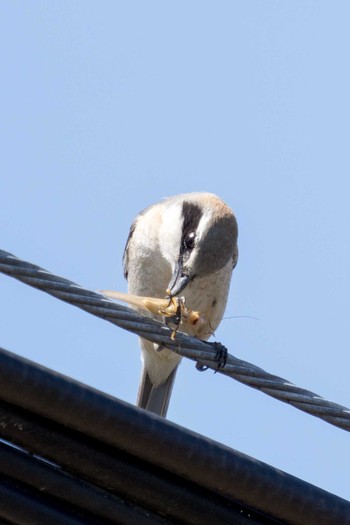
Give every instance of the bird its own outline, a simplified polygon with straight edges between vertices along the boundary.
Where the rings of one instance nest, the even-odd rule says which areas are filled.
[[[146,208],[137,215],[131,226],[124,251],[123,262],[124,275],[128,283],[128,294],[172,299],[180,296],[184,304],[191,310],[200,312],[205,322],[181,325],[181,331],[205,341],[213,334],[222,319],[226,305],[230,284],[232,271],[236,265],[238,257],[237,237],[238,229],[236,218],[229,206],[213,193],[201,192],[193,192],[172,196]],[[136,405],[162,417],[166,416],[175,377],[181,358],[178,354],[162,346],[140,337],[142,369]],[[149,317],[157,318],[154,314],[148,312]]]

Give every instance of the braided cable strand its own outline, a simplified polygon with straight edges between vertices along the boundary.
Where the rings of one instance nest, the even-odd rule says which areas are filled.
[[[140,315],[130,308],[123,306],[95,292],[86,289],[68,280],[53,274],[35,265],[22,260],[0,249],[0,271],[21,281],[82,309],[153,342],[164,345],[182,356],[193,360],[201,365],[212,369],[263,392],[283,402],[288,403],[301,410],[345,430],[350,431],[350,410],[338,404],[328,401],[312,392],[301,388],[280,377],[273,375],[254,365],[228,354],[225,366],[217,371],[217,348],[211,344],[178,332],[174,341],[170,338],[172,331],[163,324],[145,316]]]

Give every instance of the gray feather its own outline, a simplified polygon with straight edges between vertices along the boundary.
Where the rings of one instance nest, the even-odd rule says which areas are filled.
[[[178,366],[171,373],[164,383],[157,387],[153,386],[148,375],[147,371],[143,369],[137,401],[137,406],[138,406],[163,417],[166,417],[173,386]]]

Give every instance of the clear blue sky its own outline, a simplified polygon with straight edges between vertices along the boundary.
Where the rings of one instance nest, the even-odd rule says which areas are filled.
[[[0,2],[1,118],[0,247],[93,290],[104,288],[125,291],[121,260],[130,223],[139,210],[167,195],[191,191],[213,191],[225,199],[235,211],[239,222],[240,259],[234,274],[226,315],[258,317],[223,320],[216,336],[233,354],[338,403],[350,406],[349,378],[350,252],[349,70],[350,2],[305,1],[139,2],[41,1]],[[349,434],[220,375],[197,372],[189,360],[180,366],[168,418],[344,497],[350,499]],[[135,401],[139,375],[138,338],[8,277],[0,276],[1,346],[129,402]]]

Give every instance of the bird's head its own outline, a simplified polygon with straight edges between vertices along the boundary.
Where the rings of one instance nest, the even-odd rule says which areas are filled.
[[[233,268],[238,256],[237,243],[238,228],[236,220],[232,211],[223,201],[213,194],[205,193],[190,193],[169,199],[165,202],[160,239],[160,248],[163,256],[170,262],[173,272],[169,283],[167,293],[172,297],[182,292],[193,279],[207,276],[220,270],[231,260]]]

